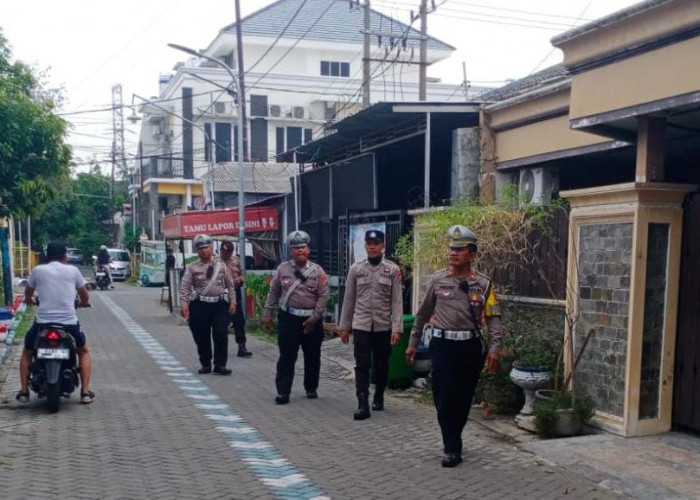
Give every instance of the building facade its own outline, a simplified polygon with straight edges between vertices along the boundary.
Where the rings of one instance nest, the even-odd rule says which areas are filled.
[[[570,204],[566,298],[567,336],[573,339],[576,354],[587,344],[575,373],[575,384],[596,400],[595,424],[626,437],[664,432],[672,428],[700,430],[700,384],[695,368],[699,361],[700,316],[697,306],[698,297],[700,225],[698,185],[700,181],[700,71],[694,61],[700,46],[700,3],[690,0],[649,0],[555,37],[552,44],[564,51],[564,63],[490,94],[482,113],[482,198],[497,199],[499,185],[515,181],[529,201],[545,201],[555,195],[567,199]]]
[[[348,2],[337,0],[279,0],[241,20],[245,75],[246,138],[244,159],[251,162],[274,162],[280,153],[290,151],[325,134],[327,125],[362,109],[363,11],[348,9]],[[141,200],[140,221],[146,225],[173,211],[207,206],[209,189],[200,185],[214,164],[238,159],[237,132],[237,109],[230,75],[225,69],[205,59],[192,58],[176,66],[173,75],[161,75],[159,95],[141,106],[144,117],[138,154],[139,170],[135,184]],[[371,102],[383,100],[415,101],[418,96],[418,74],[419,34],[415,29],[373,10],[370,16],[372,35],[370,72],[371,78],[370,90]],[[221,60],[236,71],[237,45],[235,24],[223,28],[202,53]],[[446,85],[430,80],[426,91],[429,99],[465,101],[465,94],[458,85]],[[432,64],[448,57],[455,48],[429,36],[427,62]]]

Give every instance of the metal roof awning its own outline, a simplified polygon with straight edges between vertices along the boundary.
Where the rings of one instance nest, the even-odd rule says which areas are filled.
[[[437,116],[450,114],[455,116],[469,114],[476,120],[474,124],[466,124],[463,126],[472,126],[478,124],[478,114],[481,102],[461,103],[433,102],[382,102],[369,107],[326,128],[336,132],[288,151],[278,156],[278,161],[305,163],[324,163],[340,159],[344,156],[350,156],[367,152],[377,148],[378,146],[424,134],[427,114]]]

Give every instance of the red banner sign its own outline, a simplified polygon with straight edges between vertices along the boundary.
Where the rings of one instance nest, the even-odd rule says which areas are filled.
[[[238,236],[239,228],[239,220],[238,209],[225,209],[227,210],[204,211],[193,211],[170,215],[162,219],[162,232],[165,238],[191,238],[198,234],[207,234],[211,236],[222,235]],[[266,206],[264,207],[249,207],[245,209],[245,232],[279,231],[279,221],[277,208]]]

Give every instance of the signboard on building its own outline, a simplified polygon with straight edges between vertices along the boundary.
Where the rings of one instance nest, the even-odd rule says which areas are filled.
[[[238,209],[228,209],[226,210],[204,211],[193,211],[170,215],[162,219],[162,233],[165,238],[190,238],[203,233],[211,236],[224,235],[237,235],[239,231],[239,220]],[[279,221],[277,209],[273,207],[246,207],[245,212],[245,229],[246,233],[279,230]]]
[[[122,215],[125,217],[130,217],[132,214],[132,208],[130,203],[123,203],[122,206]]]

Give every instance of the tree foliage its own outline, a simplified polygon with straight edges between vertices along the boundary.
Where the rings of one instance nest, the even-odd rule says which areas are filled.
[[[110,223],[113,210],[121,209],[121,204],[126,201],[126,181],[115,183],[115,192],[111,201],[109,196],[111,180],[109,176],[102,174],[99,165],[93,165],[89,172],[80,172],[61,186],[60,194],[51,204],[50,208],[34,220],[33,227],[37,247],[53,239],[60,239],[66,242],[69,247],[76,247],[86,256],[95,255],[100,245],[111,245]]]
[[[0,216],[15,215],[36,215],[42,213],[64,185],[69,175],[70,148],[65,144],[66,122],[54,114],[54,93],[45,89],[40,82],[39,77],[33,69],[18,61],[13,62],[10,47],[0,30]]]

